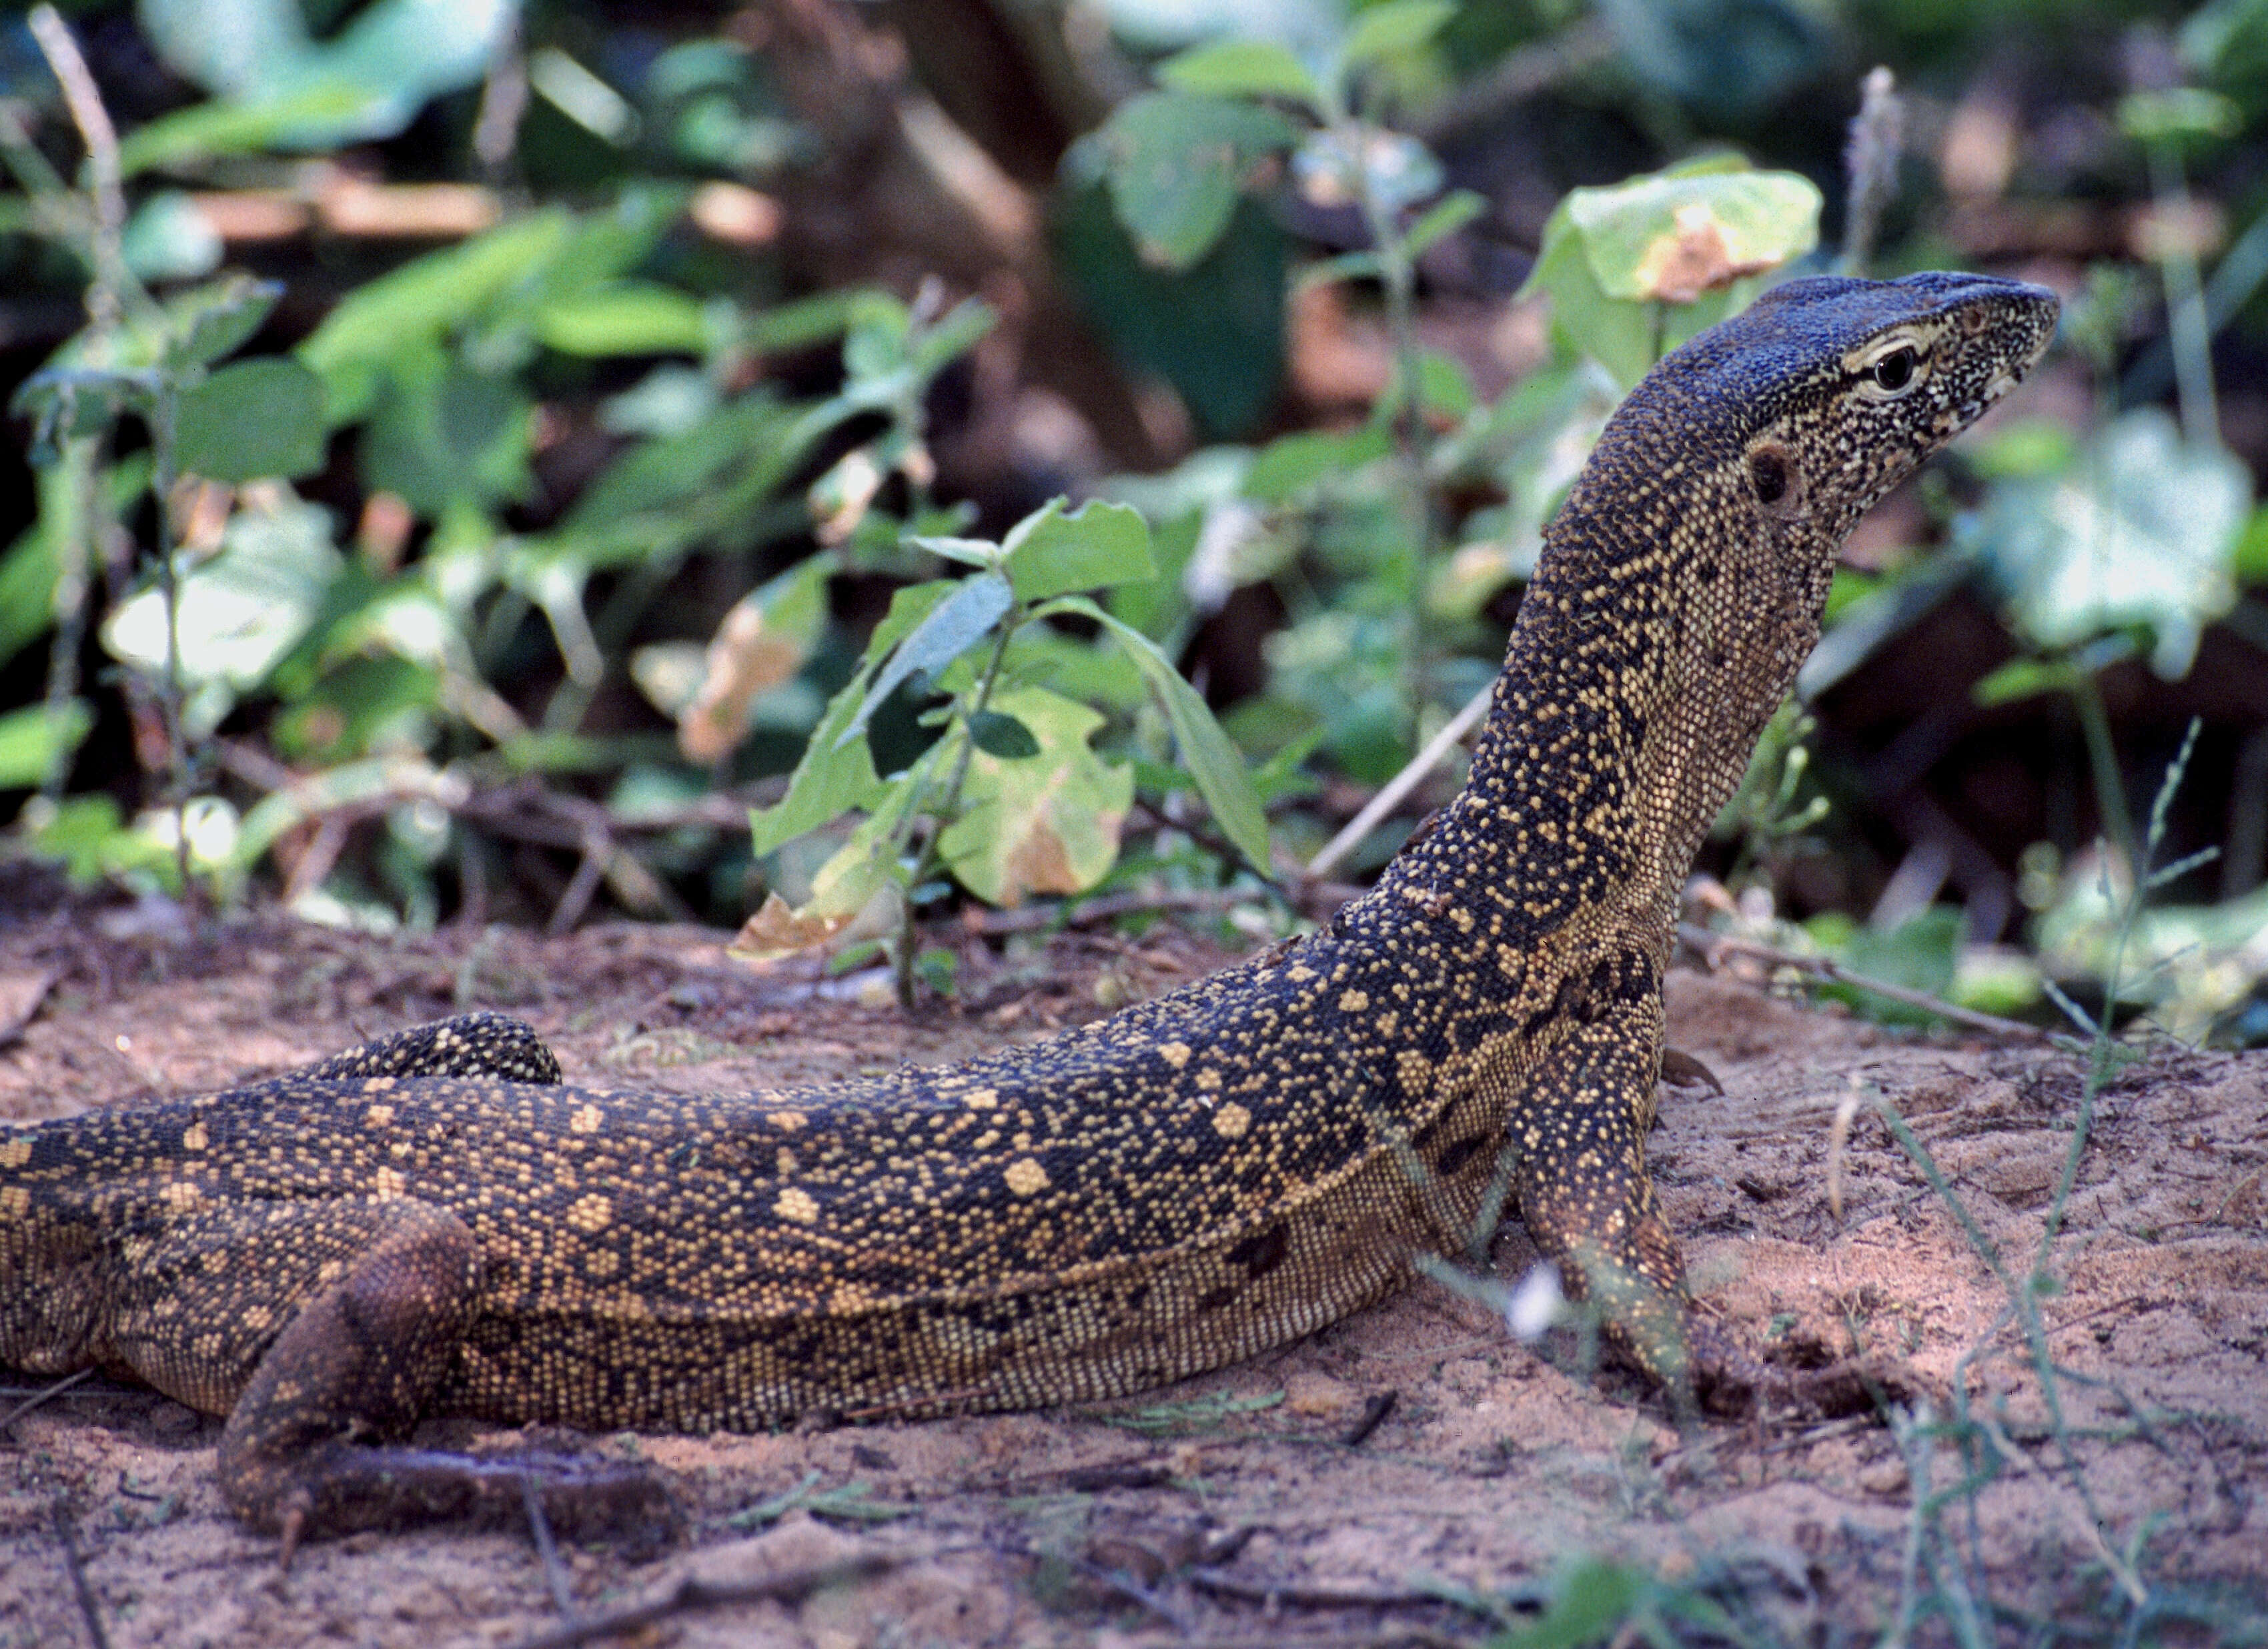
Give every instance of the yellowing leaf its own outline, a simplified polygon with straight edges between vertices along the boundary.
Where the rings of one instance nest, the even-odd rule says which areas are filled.
[[[1570,219],[1583,239],[1590,267],[1605,292],[1612,298],[1688,303],[1745,275],[1760,273],[1808,250],[1816,241],[1820,193],[1808,180],[1793,173],[1743,171],[1687,175],[1660,174],[1609,188],[1578,188],[1566,199]]]
[[[701,684],[678,714],[680,746],[689,760],[706,765],[720,759],[737,744],[747,730],[749,708],[761,694],[796,675],[808,654],[824,618],[825,557],[813,557],[743,599],[732,608],[708,645]]]
[[[965,886],[995,905],[1014,906],[1032,894],[1075,894],[1093,886],[1109,872],[1117,857],[1121,827],[1133,794],[1131,770],[1106,764],[1086,743],[1104,718],[1085,706],[1041,688],[1018,687],[994,693],[990,708],[1022,724],[1040,747],[1036,755],[1011,760],[972,750],[963,790],[963,813],[946,829],[939,844],[945,858]]]
[[[885,932],[896,924],[902,892],[887,853],[894,829],[902,818],[906,792],[902,791],[865,819],[814,876],[810,896],[800,907],[792,907],[777,892],[769,893],[763,905],[746,923],[727,950],[740,961],[762,962],[833,945],[846,945]]]

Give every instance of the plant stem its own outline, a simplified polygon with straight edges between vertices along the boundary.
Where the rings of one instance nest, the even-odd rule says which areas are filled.
[[[2211,328],[2195,250],[2186,237],[2187,221],[2194,210],[2177,150],[2171,143],[2159,142],[2145,147],[2154,196],[2169,229],[2161,263],[2181,421],[2185,438],[2195,444],[2218,445],[2220,438],[2211,354]]]
[[[1373,187],[1368,151],[1379,129],[1343,111],[1335,111],[1329,122],[1333,136],[1348,158],[1353,193],[1377,257],[1395,362],[1395,438],[1404,514],[1411,548],[1410,581],[1407,610],[1410,640],[1408,690],[1412,747],[1418,743],[1431,679],[1432,653],[1426,640],[1424,605],[1432,568],[1434,537],[1427,473],[1428,441],[1422,398],[1422,357],[1416,327],[1414,266],[1404,235]]]
[[[183,721],[179,624],[180,594],[172,510],[177,477],[175,461],[175,421],[179,394],[170,373],[162,375],[147,415],[151,441],[158,525],[159,580],[166,616],[166,652],[162,702],[167,740],[168,773],[166,785],[175,816],[176,864],[184,901],[194,909],[197,895],[191,878],[186,809],[190,787]]]
[[[2074,674],[2070,690],[2081,724],[2103,832],[2131,872],[2139,877],[2132,823],[2126,806],[2112,733],[2100,689],[2092,674],[2082,671]]]
[[[986,709],[1002,668],[1009,639],[1025,620],[1020,604],[1002,620],[986,668],[946,737],[957,732],[962,740],[939,803],[934,812],[935,822],[909,880],[895,962],[895,982],[901,1007],[910,1012],[914,1003],[913,966],[918,935],[917,908],[911,894],[926,882],[939,863],[941,837],[956,808],[976,746],[968,724]],[[908,811],[889,857],[895,864],[922,808],[918,800]]]

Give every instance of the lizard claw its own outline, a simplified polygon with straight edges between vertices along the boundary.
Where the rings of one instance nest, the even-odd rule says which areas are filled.
[[[297,1550],[306,1528],[313,1504],[312,1494],[301,1485],[291,1491],[279,1509],[280,1544],[278,1557],[278,1573],[288,1576]]]

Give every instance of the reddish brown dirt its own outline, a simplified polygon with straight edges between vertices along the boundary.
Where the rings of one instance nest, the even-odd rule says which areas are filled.
[[[1878,1633],[1899,1609],[1917,1484],[1881,1414],[1712,1426],[1682,1439],[1661,1405],[1624,1375],[1571,1376],[1509,1336],[1493,1307],[1430,1281],[1300,1345],[1101,1414],[1063,1412],[772,1436],[566,1438],[567,1445],[659,1466],[692,1515],[684,1535],[661,1553],[570,1549],[563,1572],[579,1616],[662,1592],[689,1572],[727,1582],[863,1551],[905,1555],[897,1572],[810,1599],[681,1611],[617,1641],[685,1645],[1482,1641],[1485,1622],[1414,1596],[1430,1587],[1522,1593],[1587,1553],[1636,1564],[1684,1596],[1705,1592],[1765,1634],[1802,1643]],[[1743,1343],[1793,1364],[1825,1362],[1864,1343],[1911,1406],[1965,1392],[1993,1479],[1943,1517],[1977,1599],[2115,1633],[2122,1616],[2105,1552],[2139,1550],[2141,1581],[2218,1619],[2171,1640],[2251,1642],[2268,1586],[2268,1060],[2160,1051],[2104,1093],[2051,1260],[2060,1289],[2042,1302],[2068,1457],[1991,1269],[1872,1105],[1879,1093],[1909,1118],[1982,1238],[2021,1274],[2052,1203],[2082,1085],[2071,1056],[1904,1036],[1688,972],[1669,981],[1672,1042],[1712,1065],[1727,1092],[1668,1092],[1651,1153],[1705,1311]],[[40,1117],[229,1085],[465,1005],[519,1012],[559,1049],[571,1079],[727,1090],[960,1056],[1168,987],[1224,955],[1167,929],[1139,940],[1069,935],[1004,960],[970,946],[963,1007],[909,1020],[889,1005],[738,969],[707,931],[612,927],[549,943],[512,933],[386,941],[255,920],[202,947],[132,932],[119,913],[80,909],[0,925],[0,1034],[33,999],[39,1012],[0,1058],[0,1117]],[[282,1577],[272,1544],[232,1522],[212,1481],[217,1424],[146,1392],[77,1390],[0,1432],[0,1646],[85,1643],[63,1527],[112,1645],[516,1645],[560,1623],[526,1533],[419,1530],[316,1543]],[[1273,1586],[1376,1594],[1365,1607],[1230,1596]],[[421,1441],[508,1449],[519,1434],[439,1421]],[[1514,1226],[1497,1245],[1497,1274],[1517,1279],[1535,1257]],[[1359,1447],[1343,1440],[1369,1401],[1392,1391],[1397,1405]],[[1940,1492],[1962,1472],[1950,1446],[1923,1458]],[[804,1484],[821,1517],[763,1506]],[[1859,1098],[1844,1148],[1832,1147],[1838,1103]],[[1927,1605],[1948,1584],[1924,1563],[1916,1594]],[[1920,1641],[1948,1632],[1925,1610]]]

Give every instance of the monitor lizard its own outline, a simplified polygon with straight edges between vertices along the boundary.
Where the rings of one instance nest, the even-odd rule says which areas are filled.
[[[1689,1331],[1681,1256],[1643,1159],[1663,1051],[1662,977],[1690,863],[1817,635],[1837,547],[1865,510],[2010,388],[2043,352],[2058,313],[2051,293],[2007,280],[1933,272],[1893,282],[1795,279],[1668,355],[1620,406],[1547,533],[1462,793],[1323,930],[1086,1027],[961,1064],[788,1091],[688,1097],[569,1086],[527,1027],[494,1015],[444,1021],[254,1087],[0,1130],[0,1363],[51,1374],[97,1365],[226,1418],[217,1459],[226,1500],[248,1522],[297,1535],[454,1513],[519,1492],[517,1474],[385,1441],[422,1415],[696,1432],[771,1427],[813,1410],[916,1417],[1107,1399],[1238,1360],[1309,1333],[1395,1289],[1421,1253],[1462,1253],[1510,1198],[1537,1243],[1637,1363],[1676,1393],[1710,1373]]]

